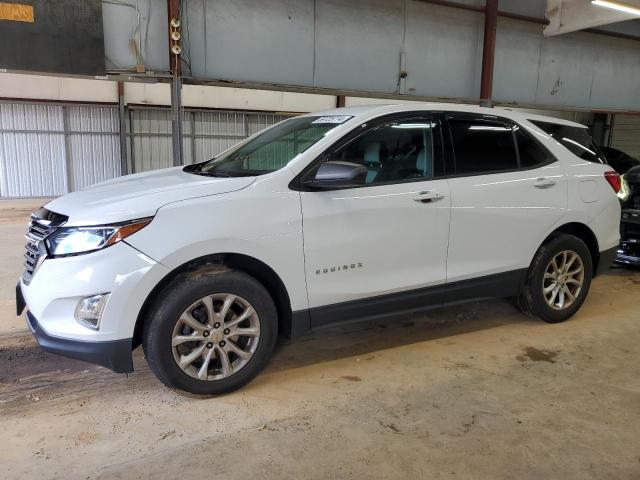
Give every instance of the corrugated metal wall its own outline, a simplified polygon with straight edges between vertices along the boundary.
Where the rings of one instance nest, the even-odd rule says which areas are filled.
[[[185,164],[197,163],[211,158],[253,134],[288,117],[283,115],[264,113],[224,111],[184,110],[183,127],[184,134],[183,143]],[[130,134],[130,155],[132,171],[139,172],[173,166],[171,138],[171,113],[168,109],[137,107],[130,107],[129,112]]]
[[[113,107],[55,105],[20,103],[0,103],[0,197],[57,196],[120,175],[117,108]]]
[[[67,192],[67,184],[63,111],[61,106],[30,104],[16,104],[0,103],[0,196],[8,197],[59,195]]]
[[[119,129],[118,110],[112,107],[90,106],[74,106],[65,108],[68,125],[68,141],[70,161],[72,168],[71,184],[69,190],[79,190],[99,182],[113,178],[121,174],[119,139]]]
[[[118,109],[114,106],[82,105],[58,105],[10,102],[0,102],[0,197],[59,196],[121,175]],[[209,159],[249,136],[288,117],[268,113],[185,110],[184,115],[184,157],[187,164]],[[171,139],[171,111],[165,108],[131,107],[128,112],[128,140],[129,172],[139,172],[173,166]]]
[[[624,152],[636,158],[640,159],[640,115],[626,115],[618,114],[615,117],[612,133],[611,146]]]
[[[130,133],[129,144],[130,171],[134,173],[173,166],[171,136],[171,113],[169,109],[149,108],[129,108],[129,129]],[[185,130],[188,125],[184,124]]]

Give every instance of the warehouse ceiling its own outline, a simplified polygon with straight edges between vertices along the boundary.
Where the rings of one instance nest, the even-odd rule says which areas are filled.
[[[547,0],[546,17],[550,22],[544,29],[544,36],[554,36],[566,33],[629,20],[640,18],[640,0],[625,0],[624,2],[615,0]]]

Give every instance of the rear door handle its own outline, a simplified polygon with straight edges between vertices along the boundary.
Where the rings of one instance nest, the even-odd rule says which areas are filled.
[[[534,187],[542,189],[544,189],[552,187],[556,184],[556,181],[550,178],[545,177],[541,177],[536,180],[534,184]]]
[[[425,191],[419,193],[415,198],[414,196],[414,201],[424,203],[430,203],[438,201],[444,199],[445,195],[439,192],[433,191]]]

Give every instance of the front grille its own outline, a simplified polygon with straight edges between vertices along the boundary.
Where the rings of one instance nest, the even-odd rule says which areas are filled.
[[[23,274],[23,280],[25,284],[29,284],[39,264],[46,256],[46,249],[43,240],[58,228],[47,222],[33,217],[26,235],[27,243],[25,247],[24,262],[25,270]]]
[[[25,271],[22,276],[24,283],[28,285],[31,281],[40,263],[46,258],[47,254],[46,248],[44,244],[44,240],[61,226],[68,220],[67,216],[54,212],[42,207],[31,215],[31,220],[28,231],[26,235],[27,243],[25,247],[24,262]]]

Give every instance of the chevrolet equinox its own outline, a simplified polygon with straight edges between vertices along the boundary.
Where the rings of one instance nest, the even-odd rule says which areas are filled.
[[[328,324],[377,318],[478,298],[513,297],[522,311],[552,324],[568,319],[583,305],[593,276],[610,266],[619,242],[619,177],[608,165],[583,124],[504,110],[445,104],[412,104],[344,108],[286,119],[203,163],[120,177],[54,200],[33,213],[27,236],[24,271],[16,288],[18,315],[25,309],[29,328],[45,350],[99,364],[120,373],[133,371],[132,350],[141,345],[151,369],[165,385],[198,394],[219,394],[239,388],[255,377],[268,361],[279,333],[293,338]]]

